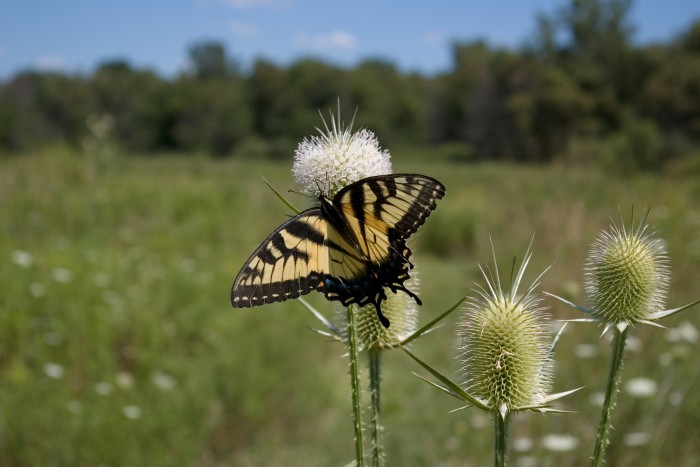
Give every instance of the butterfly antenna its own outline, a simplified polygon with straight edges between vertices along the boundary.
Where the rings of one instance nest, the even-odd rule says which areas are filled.
[[[317,187],[318,193],[324,197],[326,192],[321,183],[318,179],[315,179],[314,181]]]
[[[287,191],[289,192],[287,193],[291,193],[307,198],[316,198],[312,195],[311,195],[291,189]]]

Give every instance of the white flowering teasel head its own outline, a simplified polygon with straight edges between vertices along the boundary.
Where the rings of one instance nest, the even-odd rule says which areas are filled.
[[[331,198],[342,188],[356,181],[372,176],[392,174],[392,169],[389,151],[381,148],[377,139],[373,132],[363,129],[353,133],[351,127],[344,128],[340,123],[339,114],[336,122],[336,117],[331,116],[331,128],[324,122],[325,132],[319,130],[320,136],[305,138],[299,145],[295,153],[292,171],[294,178],[304,193],[315,196],[321,195]]]
[[[616,325],[622,323],[633,324],[645,321],[664,310],[669,286],[670,269],[665,242],[655,236],[643,219],[637,228],[632,231],[612,225],[609,230],[602,231],[592,245],[584,266],[584,285],[589,308],[594,319]]]

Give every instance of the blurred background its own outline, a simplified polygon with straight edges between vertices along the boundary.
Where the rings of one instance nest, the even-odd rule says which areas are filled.
[[[308,330],[320,325],[296,300],[248,310],[233,310],[229,303],[230,284],[247,256],[289,213],[260,178],[264,175],[281,193],[294,188],[290,166],[295,148],[340,106],[343,121],[373,131],[392,156],[394,171],[426,173],[445,183],[448,195],[411,243],[421,280],[421,322],[427,322],[481,282],[477,264],[490,262],[490,237],[504,272],[535,238],[530,280],[553,264],[540,289],[582,302],[582,262],[598,230],[651,206],[650,223],[667,242],[673,268],[669,308],[698,298],[700,255],[700,4],[690,1],[664,2],[617,0],[454,2],[303,2],[299,0],[182,0],[174,2],[73,2],[0,2],[0,466],[347,465],[354,457],[347,364],[342,347]],[[666,329],[634,328],[607,461],[614,466],[697,466],[700,410],[697,310],[665,320]],[[492,432],[490,419],[475,411],[450,412],[459,405],[410,374],[420,370],[402,354],[389,352],[385,359],[383,404],[388,465],[479,466],[492,462]],[[574,414],[515,417],[511,430],[512,466],[589,465],[607,371],[609,342],[595,325],[568,326],[558,349],[554,391],[585,387],[558,405]],[[456,312],[441,329],[415,343],[414,352],[447,374],[454,373]],[[548,299],[544,301],[554,319],[580,318],[576,312]],[[330,304],[314,294],[309,299],[332,317]],[[302,206],[305,199],[289,194],[291,202]]]

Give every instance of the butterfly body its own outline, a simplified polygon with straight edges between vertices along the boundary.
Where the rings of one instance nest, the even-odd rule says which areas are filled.
[[[397,174],[370,177],[351,184],[341,190],[331,199],[321,195],[319,207],[309,209],[290,219],[272,233],[250,257],[234,281],[230,298],[234,307],[250,307],[295,298],[315,290],[322,292],[327,299],[340,301],[344,306],[373,304],[382,323],[388,328],[390,322],[381,314],[381,302],[386,299],[385,287],[395,293],[400,290],[410,295],[420,304],[418,297],[403,285],[413,267],[409,260],[411,253],[406,244],[407,238],[418,229],[436,206],[436,201],[444,195],[445,189],[440,183],[429,177],[411,174]]]

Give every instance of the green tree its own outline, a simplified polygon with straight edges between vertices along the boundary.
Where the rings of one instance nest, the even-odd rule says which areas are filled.
[[[218,42],[207,41],[194,44],[189,49],[189,58],[192,74],[199,79],[223,79],[238,75],[237,66],[234,61],[228,57],[225,46]]]
[[[94,102],[91,112],[113,116],[115,123],[115,136],[118,142],[128,150],[139,152],[154,150],[161,146],[162,93],[164,84],[155,74],[150,71],[133,69],[127,62],[120,60],[104,62],[97,69],[89,83]]]
[[[425,143],[427,138],[426,123],[426,89],[425,82],[421,77],[414,75],[402,75],[392,63],[379,60],[367,60],[348,73],[347,86],[343,96],[343,104],[349,112],[358,109],[358,124],[371,129],[387,145]]]
[[[27,151],[36,149],[47,144],[61,143],[78,144],[84,131],[85,116],[90,106],[90,94],[82,78],[53,72],[26,72],[18,75],[6,84],[0,86],[0,146],[12,151]]]
[[[222,156],[230,154],[238,144],[250,136],[251,128],[250,112],[244,97],[244,84],[242,80],[214,79],[204,81],[187,77],[181,77],[170,87],[166,106],[170,132],[168,137],[178,149],[190,152],[201,152]]]

